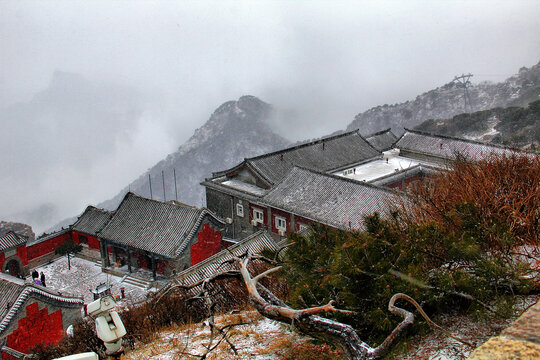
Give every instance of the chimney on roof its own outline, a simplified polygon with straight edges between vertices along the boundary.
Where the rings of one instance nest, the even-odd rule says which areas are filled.
[[[322,149],[325,150],[325,142],[323,139],[322,145]]]
[[[284,157],[284,155],[282,152],[280,156],[281,161],[283,161]]]

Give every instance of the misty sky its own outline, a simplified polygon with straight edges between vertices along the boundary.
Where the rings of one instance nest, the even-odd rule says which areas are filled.
[[[537,64],[540,58],[540,1],[196,1],[36,1],[0,0],[0,148],[0,220],[14,219],[16,214],[50,204],[56,220],[80,213],[86,205],[106,200],[189,138],[220,104],[247,94],[254,95],[292,114],[287,123],[275,128],[281,135],[292,140],[317,137],[346,127],[356,114],[373,106],[401,102],[448,82],[457,74],[473,72],[475,81],[500,81],[516,73],[519,67]],[[88,92],[100,91],[99,106],[72,106],[58,117],[36,115],[36,109],[63,105],[51,94],[58,84],[52,83],[54,71],[73,74]],[[134,116],[111,116],[123,111]],[[111,109],[111,113],[101,111],[101,106]]]

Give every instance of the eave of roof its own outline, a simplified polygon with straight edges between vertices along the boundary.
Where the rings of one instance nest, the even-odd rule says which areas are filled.
[[[15,248],[24,244],[28,241],[27,240],[26,238],[12,231],[7,232],[4,236],[0,237],[0,251],[8,250],[14,248]]]

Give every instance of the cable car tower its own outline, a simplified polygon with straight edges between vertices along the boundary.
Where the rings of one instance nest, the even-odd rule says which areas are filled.
[[[472,103],[468,88],[471,84],[470,78],[474,75],[470,73],[468,74],[463,74],[459,76],[455,76],[453,80],[453,82],[459,84],[457,85],[464,88],[464,111],[467,112],[472,113],[473,111]]]

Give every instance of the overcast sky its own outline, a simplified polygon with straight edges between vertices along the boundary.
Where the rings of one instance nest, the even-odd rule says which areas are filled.
[[[500,81],[515,73],[520,67],[535,65],[540,59],[540,1],[154,1],[38,1],[0,0],[0,122],[7,124],[1,131],[11,133],[8,146],[4,134],[0,163],[4,164],[0,181],[0,219],[50,203],[62,217],[80,213],[86,204],[99,202],[113,196],[125,185],[176,148],[207,120],[212,111],[223,102],[250,94],[297,115],[279,133],[292,140],[317,137],[346,127],[356,114],[377,105],[401,102],[448,82],[457,74],[473,72],[475,81]],[[115,88],[138,104],[137,120],[124,119],[115,125],[109,117],[101,123],[85,124],[83,120],[46,119],[57,126],[44,132],[26,120],[20,129],[12,120],[4,121],[4,113],[16,103],[31,103],[36,95],[48,89],[55,70],[82,75],[91,84],[105,84],[114,94]],[[79,146],[66,144],[65,138],[81,134],[85,143]],[[97,139],[101,150],[92,157],[92,139]],[[104,137],[104,131],[115,134]]]

